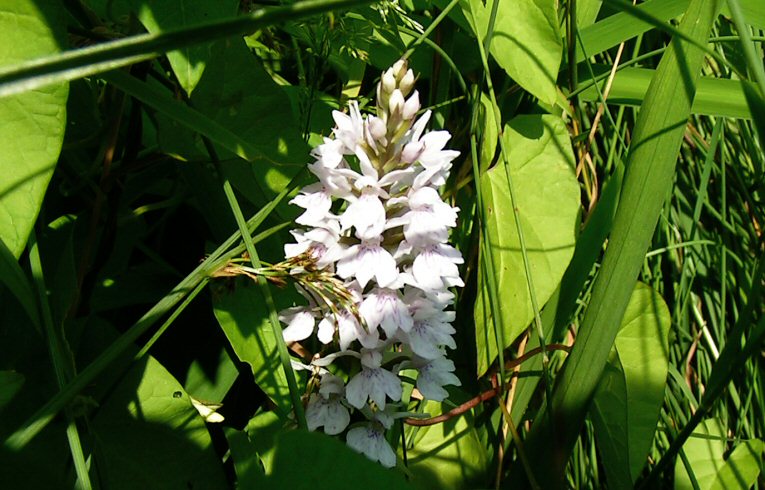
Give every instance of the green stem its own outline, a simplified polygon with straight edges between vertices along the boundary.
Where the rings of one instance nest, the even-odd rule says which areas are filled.
[[[269,320],[271,324],[275,343],[288,386],[297,422],[300,428],[307,428],[304,410],[287,347],[283,337],[283,333],[271,292],[265,277],[261,274],[256,274],[256,280],[264,297],[269,313]],[[231,184],[225,172],[221,170],[221,174],[224,192],[236,221],[252,266],[256,271],[263,268],[246,222]],[[204,144],[213,162],[219,166],[219,159],[212,143],[208,138],[203,137]]]
[[[266,280],[262,275],[258,275],[256,279],[266,302],[269,312],[269,317],[280,360],[287,382],[298,426],[302,428],[307,428],[305,415],[290,358],[284,338],[276,309],[270,289]],[[261,269],[261,263],[251,237],[248,232],[247,225],[242,213],[230,182],[223,172],[223,189],[243,238],[244,244],[249,255],[251,263],[254,269]]]

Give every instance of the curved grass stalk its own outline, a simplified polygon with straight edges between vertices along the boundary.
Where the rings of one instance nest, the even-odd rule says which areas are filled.
[[[32,60],[7,70],[0,70],[0,97],[11,95],[112,70],[120,67],[155,58],[166,52],[191,45],[203,43],[235,35],[244,35],[276,23],[369,3],[369,0],[307,0],[284,6],[261,8],[252,13],[231,18],[205,23],[182,29],[172,30],[159,34],[148,34],[133,36],[55,55]]]

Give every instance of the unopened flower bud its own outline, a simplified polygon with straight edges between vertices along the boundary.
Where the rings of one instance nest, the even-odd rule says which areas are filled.
[[[388,106],[389,104],[389,113],[392,115],[397,114],[401,114],[404,108],[405,100],[403,95],[400,90],[396,89],[392,93],[389,99]]]
[[[381,86],[384,93],[389,93],[393,92],[396,88],[397,83],[396,78],[392,69],[389,69],[382,73],[381,82]]]
[[[403,109],[403,117],[405,120],[412,119],[420,109],[419,93],[416,90],[410,98],[405,102]]]
[[[410,68],[402,78],[399,83],[399,89],[406,95],[411,92],[412,88],[414,87],[415,77],[413,72]]]
[[[407,61],[403,59],[400,59],[393,65],[391,69],[396,79],[400,81],[404,76],[407,69]]]

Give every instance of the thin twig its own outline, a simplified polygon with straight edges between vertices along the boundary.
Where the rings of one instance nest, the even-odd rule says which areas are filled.
[[[413,426],[429,426],[444,422],[454,417],[462,414],[481,403],[497,396],[502,386],[498,384],[497,385],[447,412],[435,417],[425,419],[411,418],[404,419],[405,424]],[[507,361],[505,365],[508,370],[513,369],[534,356],[543,352],[542,348],[538,347],[515,359]],[[569,353],[571,345],[559,344],[546,344],[545,351],[561,350]],[[511,375],[511,379],[519,374],[515,372]],[[512,380],[506,384],[505,388],[511,385]]]

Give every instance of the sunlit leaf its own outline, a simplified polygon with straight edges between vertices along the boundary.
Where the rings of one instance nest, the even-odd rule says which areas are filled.
[[[709,490],[733,490],[745,488],[750,488],[756,484],[759,475],[761,471],[765,449],[765,443],[757,439],[740,442],[728,457],[725,464],[720,470],[711,485]]]
[[[745,19],[746,23],[765,30],[765,3],[760,0],[738,0]],[[723,15],[730,17],[730,12],[726,2],[722,10]]]
[[[631,488],[646,462],[648,452],[653,440],[660,409],[663,402],[669,360],[668,345],[668,336],[671,320],[669,311],[661,296],[646,285],[638,282],[626,309],[613,351],[600,382],[591,413],[609,485],[614,488]]]
[[[514,81],[544,103],[553,104],[556,99],[557,87],[556,82],[562,54],[562,45],[555,0],[486,0],[485,6],[483,0],[470,0],[462,5],[467,17],[471,19],[470,10],[475,23],[473,29],[482,41],[488,33],[493,1],[499,1],[490,50],[492,56]]]
[[[718,421],[710,419],[703,422],[699,425],[694,433],[683,446],[682,450],[692,471],[694,479],[700,490],[709,490],[718,473],[724,465],[723,455],[726,449],[725,436]],[[681,457],[678,457],[675,464],[675,490],[694,490],[694,486],[691,477],[686,469]]]
[[[489,454],[482,442],[471,411],[441,424],[423,427],[410,428],[414,435],[411,448],[407,450],[407,466],[414,476],[413,482],[425,489],[455,489],[484,487],[490,460]],[[445,405],[437,402],[429,401],[425,405],[423,411],[431,416],[436,416],[442,413]]]
[[[544,115],[518,116],[506,126],[503,137],[509,152],[508,159],[517,202],[512,202],[503,163],[499,163],[482,177],[482,186],[486,195],[485,200],[488,235],[488,248],[497,274],[500,318],[496,320],[503,330],[506,345],[511,344],[529,324],[534,314],[528,290],[521,248],[516,228],[513,206],[518,208],[538,304],[541,308],[555,290],[573,254],[579,215],[579,188],[574,173],[573,155],[567,129],[558,117]],[[475,308],[476,338],[478,353],[478,374],[484,373],[497,355],[491,313],[484,295],[479,293]]]
[[[68,84],[59,84],[18,95],[0,98],[0,176],[0,238],[17,258],[24,248],[29,234],[36,219],[46,190],[57,161],[64,137]],[[61,51],[53,26],[60,25],[56,3],[49,1],[42,2],[30,0],[3,0],[0,4],[0,61],[0,68]]]

